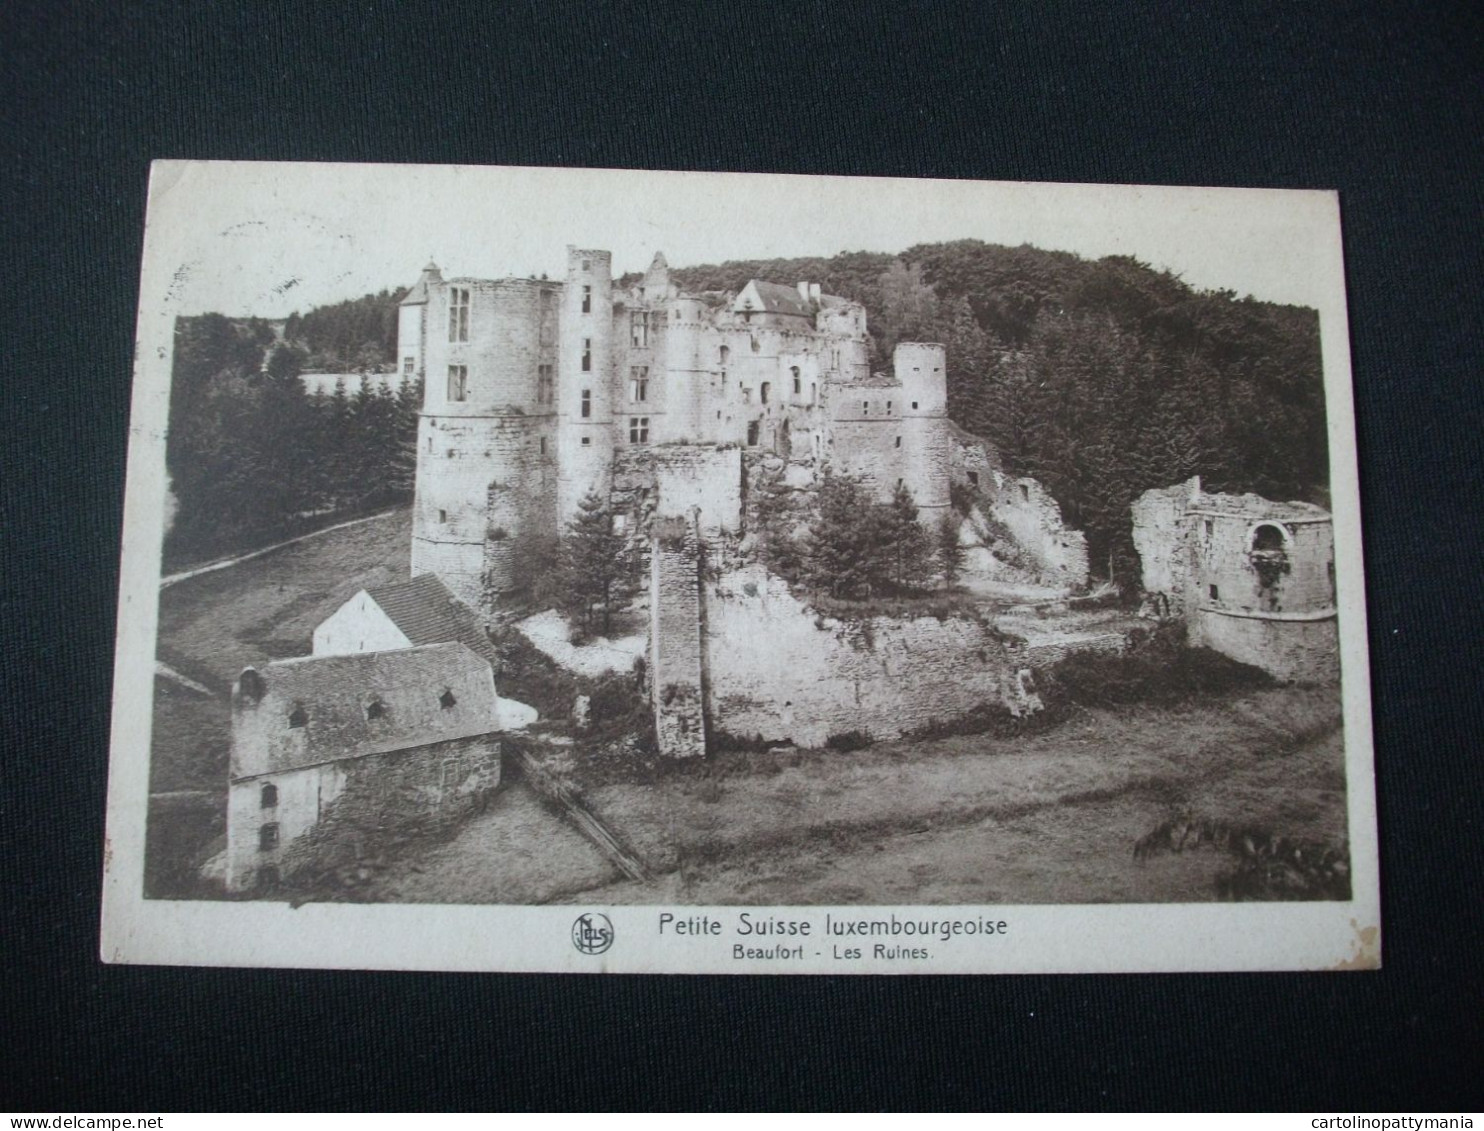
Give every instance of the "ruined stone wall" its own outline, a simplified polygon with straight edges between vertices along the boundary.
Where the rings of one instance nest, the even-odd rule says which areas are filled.
[[[742,452],[736,447],[721,448],[693,445],[679,445],[654,449],[651,454],[656,486],[656,514],[661,517],[689,517],[695,512],[702,531],[735,533],[740,529],[742,505]]]
[[[650,585],[650,681],[659,753],[667,757],[699,756],[705,754],[699,544],[694,527],[684,519],[670,518],[657,522],[651,552]]]
[[[376,857],[410,838],[429,835],[460,821],[484,804],[501,779],[501,745],[494,736],[479,736],[356,758],[232,783],[228,796],[227,887],[238,892],[258,887],[264,868],[273,868],[281,880],[290,880],[302,872],[316,873]],[[264,825],[276,825],[276,846],[264,848],[261,831]],[[264,786],[277,790],[273,805],[264,806]]]
[[[988,514],[1010,531],[1023,554],[1037,566],[1047,582],[1074,588],[1086,586],[1090,574],[1085,534],[1064,526],[1059,505],[1036,479],[1011,478],[995,473],[988,493],[989,499]]]
[[[952,482],[976,491],[993,486],[995,482],[995,474],[1002,471],[999,453],[989,442],[962,429],[950,421],[948,428],[949,438],[949,474]]]
[[[1312,682],[1329,682],[1340,678],[1337,618],[1333,612],[1308,615],[1291,614],[1280,617],[1245,616],[1202,608],[1192,616],[1189,623],[1191,643],[1202,644],[1241,662],[1261,668],[1278,678]]]
[[[1167,603],[1158,610],[1172,616],[1184,616],[1187,610],[1187,590],[1192,583],[1191,572],[1194,566],[1189,541],[1192,527],[1185,521],[1185,510],[1190,497],[1189,486],[1183,484],[1165,489],[1152,489],[1143,493],[1131,506],[1133,543],[1141,561],[1141,584],[1147,594],[1163,596]]]
[[[738,736],[821,746],[832,736],[860,730],[883,740],[961,716],[985,702],[1019,706],[1017,674],[1025,662],[992,627],[968,619],[923,617],[907,620],[876,618],[854,625],[816,616],[791,594],[785,582],[755,564],[731,571],[703,587],[705,627],[704,648],[710,721],[716,729]]]

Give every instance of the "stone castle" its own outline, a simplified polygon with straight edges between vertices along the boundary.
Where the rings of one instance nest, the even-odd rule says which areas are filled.
[[[399,371],[425,380],[425,406],[420,422],[411,572],[437,574],[459,598],[486,612],[512,583],[512,565],[522,536],[561,531],[586,493],[642,485],[654,514],[694,519],[704,528],[736,530],[742,503],[742,453],[750,449],[814,462],[861,478],[885,501],[900,483],[910,491],[925,524],[936,520],[949,506],[952,425],[947,416],[944,348],[938,344],[902,343],[895,349],[891,374],[871,372],[865,309],[803,281],[792,287],[754,279],[736,294],[680,292],[659,253],[639,283],[625,289],[613,279],[610,252],[568,247],[565,280],[444,278],[430,263],[400,306]]]

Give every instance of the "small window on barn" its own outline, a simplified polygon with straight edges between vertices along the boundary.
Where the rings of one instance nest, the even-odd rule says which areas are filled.
[[[278,803],[278,791],[276,785],[268,783],[262,785],[260,793],[260,808],[265,809],[270,809],[276,807]]]
[[[267,823],[259,827],[259,851],[270,851],[276,849],[279,844],[279,825],[275,823]]]
[[[445,689],[442,693],[439,698],[440,707],[445,710],[453,708],[458,701],[450,689]]]
[[[1208,587],[1208,591],[1209,599],[1213,601],[1219,600],[1219,587],[1215,584],[1210,584]]]
[[[386,708],[383,702],[378,698],[374,698],[366,705],[365,712],[367,720],[374,720],[382,718],[386,715]]]
[[[288,723],[290,728],[301,728],[307,725],[308,718],[306,710],[301,707],[297,707],[289,714]]]

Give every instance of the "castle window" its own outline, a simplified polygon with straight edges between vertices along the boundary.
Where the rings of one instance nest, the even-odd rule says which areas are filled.
[[[453,402],[464,402],[467,397],[467,366],[461,365],[449,365],[448,370],[448,401]]]
[[[895,439],[895,447],[900,449],[901,445],[901,437],[897,436]]]
[[[911,404],[912,410],[918,410],[918,402],[914,400]]]
[[[1030,497],[1029,486],[1023,483],[1020,486],[1021,493],[1023,501],[1029,501]]]
[[[590,260],[585,259],[581,261],[581,271],[585,273],[589,272],[591,268]]]
[[[631,417],[629,421],[629,439],[631,444],[644,444],[649,442],[649,417]]]
[[[279,825],[275,823],[267,823],[259,827],[259,851],[271,851],[277,848],[279,844]]]
[[[455,706],[458,701],[450,689],[445,689],[439,697],[440,709],[447,710]]]
[[[386,714],[386,708],[382,701],[378,698],[374,698],[365,706],[365,713],[367,720],[375,720],[383,718]]]
[[[405,357],[403,364],[403,375],[410,376],[415,373],[415,357]]]
[[[868,401],[862,401],[862,411],[863,415],[869,415],[870,406]]]
[[[770,389],[770,382],[762,382],[760,389],[760,400],[763,405],[769,403]]]
[[[631,368],[630,397],[631,402],[645,402],[648,398],[648,367],[640,366]]]
[[[439,523],[446,523],[448,519],[447,516],[447,511],[444,509],[439,509],[437,513]]]
[[[725,366],[728,364],[730,353],[729,347],[725,345],[720,345],[718,351],[718,358],[720,365]]]
[[[741,386],[742,400],[744,404],[751,404],[751,387],[746,385]]]
[[[1209,539],[1213,536],[1214,524],[1212,519],[1208,517],[1203,519],[1202,524],[1204,537]]]
[[[892,402],[887,400],[886,405],[886,412],[889,416],[892,410]]]
[[[262,785],[260,792],[260,808],[265,809],[270,809],[276,807],[278,803],[278,791],[276,785],[266,783]]]
[[[288,718],[288,724],[290,728],[304,728],[307,724],[308,718],[307,713],[303,707],[296,707],[290,714]]]
[[[590,418],[592,414],[591,390],[585,389],[581,391],[580,417],[584,418]]]
[[[547,450],[547,439],[543,437],[539,439],[539,450],[542,455],[546,454]]]
[[[554,399],[554,382],[553,369],[550,364],[540,364],[538,368],[537,399],[539,404],[551,404]]]
[[[636,348],[646,348],[649,343],[649,313],[645,311],[636,311],[631,313],[630,321],[631,335],[631,345]]]
[[[979,474],[975,471],[968,471],[967,475],[970,485],[976,488],[979,486]]]
[[[811,383],[810,404],[817,403],[817,383]]]
[[[747,435],[747,446],[757,446],[759,435],[759,425],[757,421],[753,421],[748,424]]]
[[[591,436],[583,436],[581,439],[581,446],[586,447],[590,446],[591,442]]]
[[[802,386],[800,371],[799,366],[793,366],[790,370],[792,378],[792,385],[793,395],[797,396],[801,394]]]
[[[433,438],[429,436],[426,443],[426,450],[430,455],[433,450]]]
[[[450,293],[449,324],[449,342],[468,342],[469,325],[470,292],[467,288],[451,288]]]
[[[583,285],[582,289],[581,308],[582,313],[591,313],[591,299],[592,289],[591,285]]]
[[[1209,584],[1208,589],[1209,599],[1213,601],[1219,600],[1219,590],[1218,586],[1214,584]]]
[[[581,371],[586,372],[591,371],[591,339],[586,337],[583,341],[583,348],[581,364]]]

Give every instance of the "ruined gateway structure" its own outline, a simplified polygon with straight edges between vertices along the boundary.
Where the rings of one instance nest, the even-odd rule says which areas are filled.
[[[1142,561],[1142,581],[1151,612],[1162,618],[1184,619],[1191,645],[1206,646],[1284,679],[1323,682],[1339,678],[1339,664],[1332,519],[1328,512],[1309,503],[1278,503],[1250,494],[1238,496],[1204,492],[1198,476],[1184,483],[1145,492],[1132,506],[1134,543]]]
[[[648,554],[649,678],[661,748],[673,756],[703,753],[707,723],[761,739],[815,743],[849,730],[887,738],[974,708],[989,698],[1022,710],[1033,702],[1025,662],[990,623],[966,619],[840,625],[815,616],[748,555],[761,485],[810,492],[824,473],[851,475],[883,503],[905,486],[928,527],[950,510],[950,484],[961,483],[979,502],[965,526],[970,570],[992,568],[992,538],[1010,539],[1034,582],[1065,594],[1087,584],[1086,539],[1063,526],[1058,506],[1035,481],[1004,476],[993,448],[948,420],[945,349],[941,344],[905,342],[894,348],[891,373],[872,373],[865,309],[805,281],[792,286],[753,279],[737,293],[681,293],[659,253],[634,287],[615,285],[608,251],[568,247],[565,280],[445,278],[431,263],[401,303],[398,359],[402,375],[423,378],[411,563],[413,576],[431,573],[489,621],[502,616],[501,597],[513,588],[523,539],[560,533],[588,491],[604,496]]]

